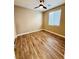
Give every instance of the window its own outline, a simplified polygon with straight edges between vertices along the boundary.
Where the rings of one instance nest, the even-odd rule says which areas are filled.
[[[62,10],[57,10],[53,12],[50,12],[49,15],[49,22],[48,20],[49,23],[47,24],[54,26],[59,26],[60,24],[61,11]]]

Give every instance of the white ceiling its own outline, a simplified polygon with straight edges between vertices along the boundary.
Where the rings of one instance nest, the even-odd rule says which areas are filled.
[[[35,9],[33,8],[39,5],[39,0],[14,0],[14,4],[17,6],[20,6],[26,8],[32,9],[32,10],[45,11],[55,7],[64,3],[65,3],[65,0],[43,0],[45,1],[44,4],[47,8],[48,9],[38,9],[40,8]]]

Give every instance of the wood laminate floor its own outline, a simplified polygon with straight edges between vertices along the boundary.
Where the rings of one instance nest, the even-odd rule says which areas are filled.
[[[65,43],[65,39],[60,38],[53,35],[47,32],[43,31],[38,31],[40,32],[36,32],[24,35],[17,37],[15,41],[15,53],[16,59],[64,59],[64,53]]]

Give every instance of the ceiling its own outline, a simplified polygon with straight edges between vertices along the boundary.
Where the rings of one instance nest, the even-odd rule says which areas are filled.
[[[48,9],[38,9],[40,8],[34,9],[34,7],[38,6],[40,2],[38,1],[40,0],[14,0],[14,5],[19,6],[26,8],[32,9],[32,10],[45,11],[55,7],[64,3],[65,3],[65,0],[43,0],[45,1],[44,4],[47,8]]]

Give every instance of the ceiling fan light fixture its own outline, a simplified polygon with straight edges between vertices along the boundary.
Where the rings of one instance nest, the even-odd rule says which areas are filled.
[[[39,6],[35,7],[36,10],[36,8],[43,9],[47,9],[47,8],[44,4],[44,0],[40,0],[40,2]]]
[[[41,9],[43,9],[43,6],[38,7]]]

